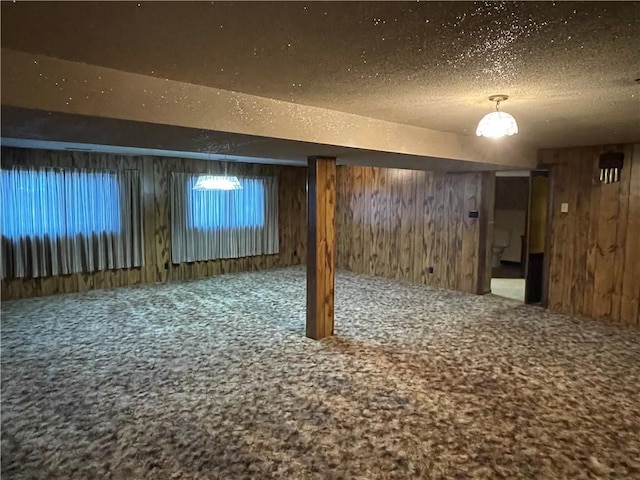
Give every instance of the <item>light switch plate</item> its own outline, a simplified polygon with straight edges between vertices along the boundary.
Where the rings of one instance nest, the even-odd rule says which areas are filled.
[[[561,203],[561,213],[568,213],[569,209],[569,207],[568,203]]]

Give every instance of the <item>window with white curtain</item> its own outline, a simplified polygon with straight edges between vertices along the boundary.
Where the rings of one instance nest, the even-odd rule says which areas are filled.
[[[171,190],[171,216],[172,261],[174,264],[224,258],[235,258],[278,253],[279,248],[278,229],[278,205],[277,182],[273,177],[238,178],[239,188],[231,190],[205,189],[195,189],[199,174],[172,173]]]
[[[143,256],[140,183],[137,171],[100,171],[73,169],[35,168],[15,168],[0,171],[2,206],[0,221],[2,239],[2,277],[36,277],[142,266]]]
[[[239,179],[241,188],[230,190],[202,190],[194,189],[198,177],[193,176],[188,181],[188,205],[187,220],[190,228],[215,230],[220,229],[251,227],[263,227],[265,222],[265,181],[261,179]]]
[[[118,179],[114,172],[99,172],[91,173],[76,171],[64,172],[60,170],[26,170],[2,171],[2,188],[6,196],[1,221],[2,235],[12,239],[19,239],[25,237],[35,238],[49,236],[61,237],[79,234],[88,234],[105,232],[116,233],[121,229]],[[76,200],[89,197],[93,200],[88,206]]]

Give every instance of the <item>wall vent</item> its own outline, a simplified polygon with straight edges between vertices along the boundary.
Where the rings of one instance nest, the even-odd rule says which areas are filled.
[[[621,180],[621,172],[623,167],[624,153],[620,152],[610,152],[601,154],[599,158],[599,179],[600,183],[608,184],[618,182]]]

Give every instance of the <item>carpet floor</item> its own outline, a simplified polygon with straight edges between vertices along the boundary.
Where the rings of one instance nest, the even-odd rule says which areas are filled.
[[[305,271],[298,268],[228,275],[203,280],[155,286],[143,286],[2,303],[1,468],[2,479],[408,479],[420,478],[491,479],[571,479],[640,478],[640,332],[584,319],[575,319],[493,296],[481,297],[341,272],[336,285],[336,336],[319,342],[304,338]]]

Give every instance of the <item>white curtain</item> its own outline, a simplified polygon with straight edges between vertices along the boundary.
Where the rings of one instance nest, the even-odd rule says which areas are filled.
[[[198,174],[173,173],[171,181],[171,224],[172,260],[173,264],[223,258],[234,258],[279,253],[278,226],[278,192],[276,177],[239,178],[241,189],[233,190],[193,190]]]
[[[144,253],[142,234],[141,195],[138,171],[117,171],[67,170],[48,168],[15,168],[1,171],[1,185],[2,212],[0,221],[2,232],[2,277],[38,277],[112,269],[138,267],[143,265]]]

